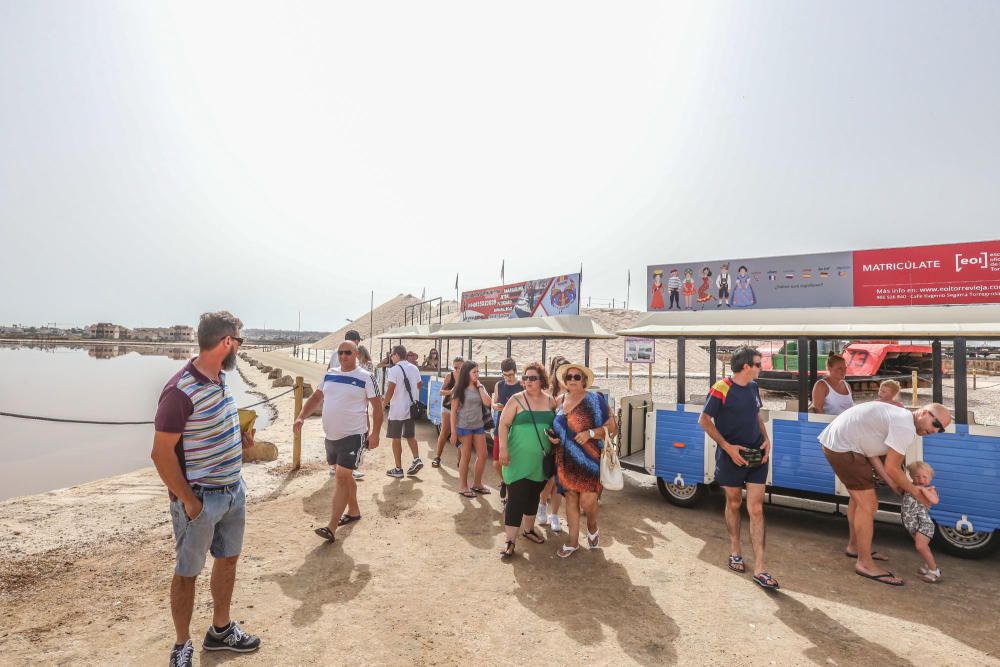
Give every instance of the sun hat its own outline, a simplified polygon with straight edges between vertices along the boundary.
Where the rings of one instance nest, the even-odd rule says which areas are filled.
[[[566,363],[568,364],[561,365],[556,371],[557,377],[561,386],[565,386],[565,376],[570,369],[579,369],[586,379],[585,385],[585,389],[594,386],[595,376],[592,370],[582,364]]]

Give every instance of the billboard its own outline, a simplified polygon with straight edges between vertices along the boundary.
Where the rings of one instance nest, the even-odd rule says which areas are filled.
[[[579,315],[581,274],[576,273],[463,292],[461,296],[462,320],[497,319],[513,319],[538,316],[571,315]]]
[[[649,364],[655,364],[655,339],[650,338],[630,337],[624,337],[624,363]]]
[[[831,307],[1000,303],[1000,240],[969,243],[771,257],[741,258],[653,265],[647,267],[647,309],[651,312],[716,309]]]

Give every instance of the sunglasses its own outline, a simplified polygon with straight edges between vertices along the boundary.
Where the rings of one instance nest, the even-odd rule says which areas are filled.
[[[932,415],[932,419],[931,424],[936,428],[938,433],[944,433],[946,429],[937,418]]]
[[[235,336],[230,336],[231,339],[236,341],[240,344],[242,345],[244,341],[244,338]]]
[[[540,376],[536,375],[526,375],[522,376],[523,381],[528,382],[535,382],[540,380]]]
[[[757,368],[761,368],[762,367],[762,363],[761,362],[757,362],[751,365],[755,367]]]
[[[355,353],[354,352],[353,350],[346,350],[342,351],[338,350],[337,354],[339,355],[337,356],[351,356]]]
[[[563,377],[567,381],[582,381],[585,377],[581,374],[568,373]]]

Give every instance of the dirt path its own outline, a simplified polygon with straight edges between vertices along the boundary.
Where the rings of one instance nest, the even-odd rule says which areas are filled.
[[[501,505],[496,494],[468,501],[455,494],[455,456],[449,449],[441,469],[425,468],[416,479],[392,480],[383,474],[389,463],[388,442],[369,455],[359,493],[364,517],[331,546],[320,542],[310,529],[327,522],[332,483],[321,460],[318,419],[306,426],[305,468],[292,475],[281,460],[271,467],[248,466],[246,476],[253,496],[233,606],[236,618],[264,640],[262,651],[250,656],[198,655],[198,664],[283,665],[316,664],[568,664],[901,665],[1000,664],[1000,639],[995,633],[1000,557],[978,562],[941,557],[945,581],[932,587],[911,576],[919,562],[900,527],[878,526],[878,548],[891,554],[893,570],[909,578],[907,587],[894,589],[860,580],[843,554],[844,520],[790,509],[768,508],[769,569],[782,581],[782,592],[771,595],[725,568],[727,545],[718,496],[696,509],[682,510],[664,503],[648,479],[630,475],[625,491],[606,494],[601,511],[603,550],[579,552],[566,562],[554,557],[562,534],[539,546],[521,543],[511,563],[499,561]],[[0,504],[0,605],[5,611],[0,633],[0,664],[163,664],[172,638],[166,594],[172,567],[172,541],[166,508],[151,470],[83,487]],[[198,639],[210,619],[211,600],[203,577],[197,599],[193,631]],[[276,441],[288,431],[286,402],[269,437]],[[417,431],[423,453],[435,432],[425,425]],[[78,501],[92,497],[95,511]],[[114,488],[127,488],[120,503]],[[22,518],[13,529],[15,509]]]

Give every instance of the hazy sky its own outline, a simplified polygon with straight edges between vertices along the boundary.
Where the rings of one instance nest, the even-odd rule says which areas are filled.
[[[633,273],[632,305],[645,307],[641,277],[649,263],[973,240],[1000,237],[1000,2],[548,2],[214,3],[0,0],[0,323],[117,321],[131,326],[193,323],[203,310],[229,308],[251,326],[294,328],[301,309],[303,329],[336,328],[368,308],[370,289],[380,302],[402,292],[452,297],[456,271],[464,290],[497,284],[502,257],[508,282],[574,271],[584,264],[583,298],[624,298],[627,268]]]

